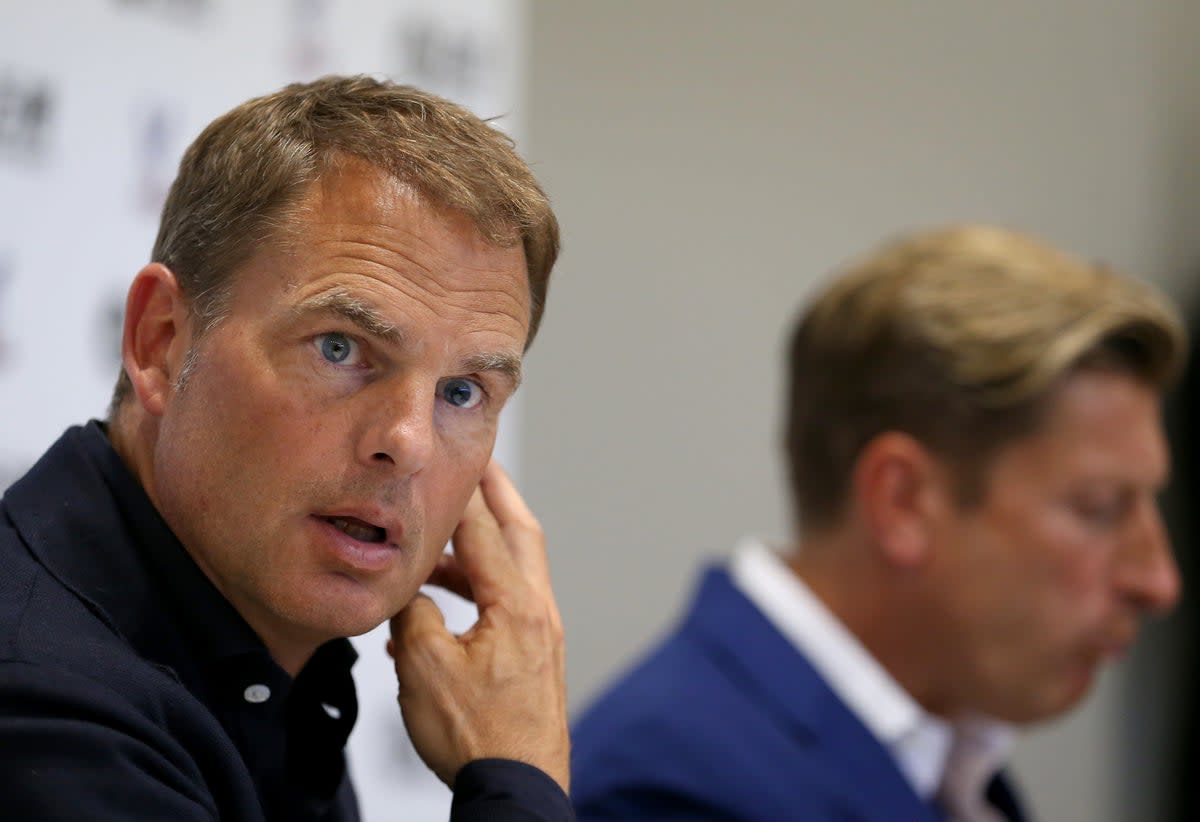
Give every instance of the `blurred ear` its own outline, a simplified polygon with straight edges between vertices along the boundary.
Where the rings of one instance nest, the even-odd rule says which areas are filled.
[[[190,311],[173,272],[160,263],[151,263],[140,270],[133,280],[127,295],[122,345],[123,363],[140,404],[150,415],[161,416],[173,391],[173,382],[181,366],[190,341]]]
[[[867,528],[884,560],[897,567],[916,567],[928,560],[932,554],[936,524],[933,520],[945,492],[944,475],[937,460],[924,445],[909,435],[898,432],[887,432],[874,438],[863,448],[856,462],[853,481],[857,504],[865,519]]]

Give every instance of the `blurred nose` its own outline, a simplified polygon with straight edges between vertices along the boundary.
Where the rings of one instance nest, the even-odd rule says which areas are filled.
[[[1159,614],[1167,612],[1177,603],[1181,593],[1181,578],[1157,504],[1152,498],[1144,502],[1135,523],[1122,550],[1117,571],[1117,581],[1124,594],[1133,600],[1141,610]]]
[[[368,406],[357,448],[359,461],[369,466],[386,468],[405,476],[417,473],[429,463],[434,450],[434,389],[419,385],[414,381],[398,388],[392,387],[386,395],[378,394],[367,398]]]

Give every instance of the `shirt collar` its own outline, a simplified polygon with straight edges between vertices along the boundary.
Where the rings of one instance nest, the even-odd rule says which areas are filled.
[[[969,769],[973,780],[989,778],[1008,756],[1013,736],[1007,726],[980,718],[958,726],[925,711],[795,573],[763,542],[747,538],[738,543],[729,566],[733,583],[807,659],[847,707],[890,752],[915,792],[925,801],[933,798],[941,784],[952,749],[960,750],[967,739],[971,750],[981,755]]]

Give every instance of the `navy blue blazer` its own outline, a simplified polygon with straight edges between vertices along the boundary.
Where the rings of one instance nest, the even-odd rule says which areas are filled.
[[[736,820],[743,822],[794,820],[861,822],[941,822],[943,815],[916,795],[885,748],[847,708],[794,646],[734,587],[726,571],[715,568],[706,573],[692,607],[679,628],[581,717],[573,731],[573,798],[579,820]],[[994,800],[1015,819],[1021,818],[1006,785],[996,783]]]

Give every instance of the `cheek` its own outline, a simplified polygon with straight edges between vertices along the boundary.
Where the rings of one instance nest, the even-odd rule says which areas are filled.
[[[444,443],[437,468],[427,488],[427,510],[438,512],[429,519],[431,524],[438,533],[444,531],[447,538],[459,521],[468,501],[478,485],[491,455],[495,432],[490,435],[448,440]]]
[[[301,460],[324,435],[322,417],[306,406],[301,393],[281,390],[268,372],[254,367],[252,357],[213,356],[202,361],[184,389],[173,401],[172,413],[164,421],[163,440],[176,453],[171,473],[191,484],[198,499],[218,502],[221,498],[236,509],[284,478],[294,474]]]
[[[1103,595],[1108,574],[1109,560],[1114,548],[1112,540],[1095,532],[1069,513],[1061,513],[1053,518],[1046,528],[1039,545],[1048,574],[1063,597],[1069,599],[1077,605],[1082,601]]]
[[[1095,624],[1104,620],[1109,604],[1107,594],[1107,545],[1090,533],[1086,527],[1068,516],[1051,518],[1041,528],[1028,530],[1025,541],[1014,546],[1019,549],[1015,571],[1019,578],[1013,588],[1014,607],[1023,608],[1028,617],[1030,635],[1042,638],[1038,643],[1057,653],[1089,632]]]
[[[447,463],[440,484],[440,494],[446,502],[444,509],[447,515],[457,520],[478,485],[490,456],[490,450],[485,450],[478,453],[461,454]]]
[[[1086,559],[1088,546],[1074,528],[1051,515],[1035,516],[1023,512],[1008,512],[979,521],[976,527],[958,535],[965,560],[955,569],[959,579],[948,582],[956,588],[955,598],[961,610],[980,626],[981,633],[991,632],[993,641],[1002,645],[1031,643],[1033,635],[1060,634],[1078,620],[1073,613],[1081,607],[1080,594],[1088,589],[1093,573]]]
[[[316,386],[285,371],[281,372],[267,364],[255,365],[247,355],[213,367],[204,396],[196,399],[208,407],[205,412],[213,432],[224,440],[231,448],[272,460],[272,468],[282,469],[323,441],[342,416],[334,404],[323,399]]]
[[[434,420],[441,452],[445,460],[465,474],[476,473],[473,485],[477,483],[492,453],[497,433],[497,420],[482,413],[476,413],[453,411],[440,404],[435,409]]]

